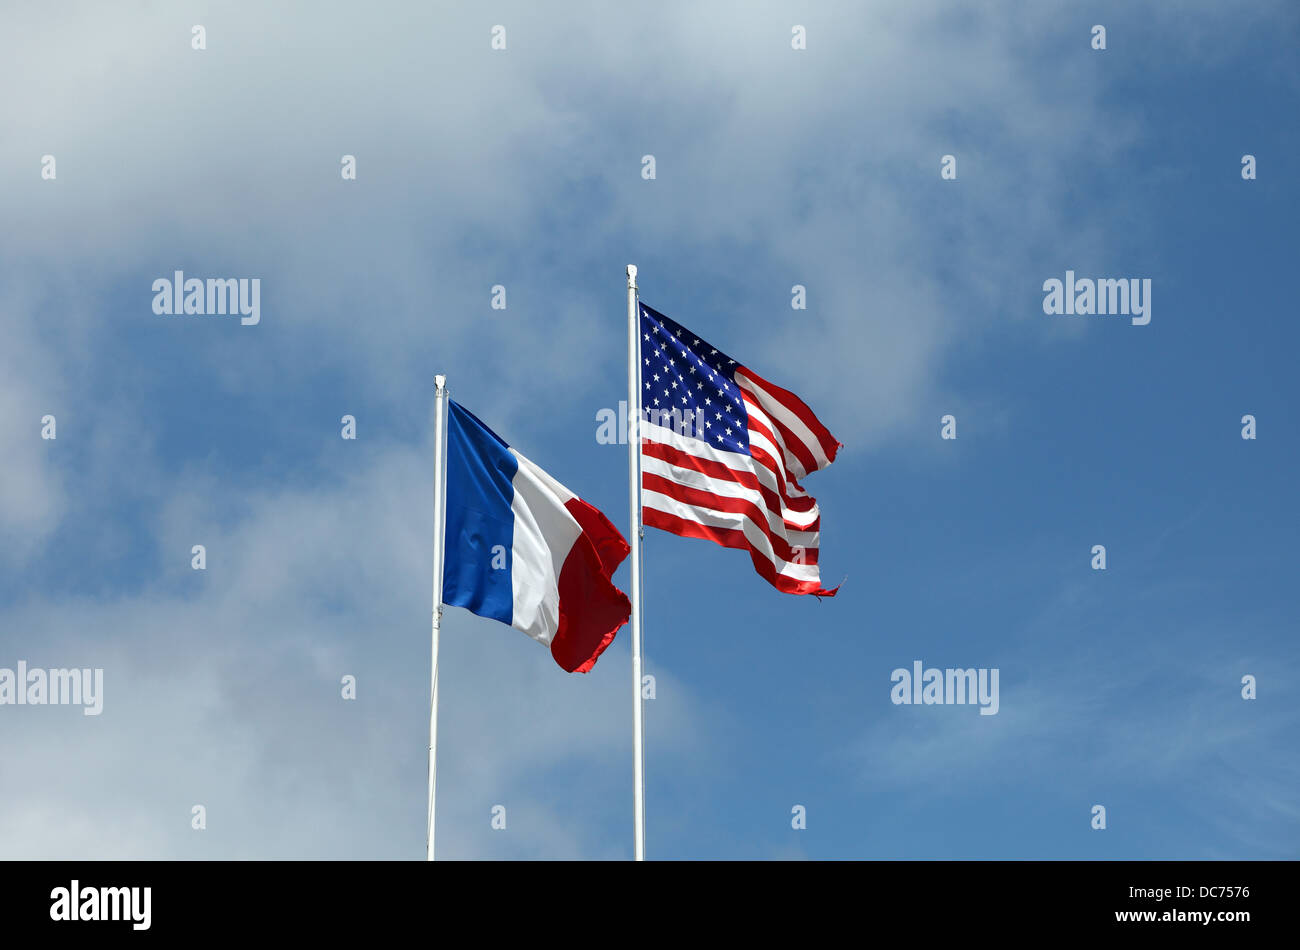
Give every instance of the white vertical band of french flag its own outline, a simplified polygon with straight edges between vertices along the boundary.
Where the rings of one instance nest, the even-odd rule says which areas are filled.
[[[588,672],[632,611],[627,596],[612,583],[611,575],[631,550],[625,539],[598,509],[583,501],[531,461],[513,449],[470,412],[449,399],[446,465],[446,514],[443,604],[464,607],[479,615],[504,622],[549,647],[555,662],[569,672]]]

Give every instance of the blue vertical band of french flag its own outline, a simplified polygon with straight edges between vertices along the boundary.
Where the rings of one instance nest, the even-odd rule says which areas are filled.
[[[465,607],[475,614],[506,623],[548,647],[558,665],[570,672],[588,672],[631,615],[628,597],[611,582],[612,574],[631,549],[622,535],[598,509],[582,500],[506,443],[469,411],[448,399],[446,466],[446,508],[443,604]]]

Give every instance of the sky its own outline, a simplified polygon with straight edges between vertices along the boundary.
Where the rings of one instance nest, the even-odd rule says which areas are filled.
[[[0,704],[0,858],[423,859],[425,843],[433,506],[433,377],[512,445],[628,531],[626,447],[597,442],[598,414],[626,397],[626,264],[638,265],[641,298],[809,403],[844,446],[834,464],[803,483],[822,505],[821,566],[835,599],[784,596],[760,579],[744,553],[648,529],[644,545],[646,704],[646,836],[650,859],[1260,859],[1300,857],[1300,667],[1295,590],[1297,411],[1295,297],[1300,11],[1292,2],[1032,3],[667,2],[641,7],[567,1],[559,4],[7,3],[0,15],[0,667],[102,668],[103,708]],[[626,627],[589,675],[569,675],[521,632],[449,607],[440,652],[438,857],[465,859],[628,859],[632,854],[631,659]],[[186,276],[260,279],[260,322],[154,314],[154,280]],[[1151,280],[1151,320],[1044,313],[1044,281],[1079,276]],[[893,670],[925,667],[999,670],[999,706],[893,704]]]

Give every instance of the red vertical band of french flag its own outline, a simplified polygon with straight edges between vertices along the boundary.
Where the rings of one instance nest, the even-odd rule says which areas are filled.
[[[588,672],[614,638],[618,630],[630,618],[631,606],[628,597],[611,582],[612,574],[630,552],[630,545],[601,511],[578,497],[572,496],[563,505],[581,528],[581,533],[566,557],[558,579],[559,617],[557,632],[551,643],[552,656],[561,667],[570,672]]]

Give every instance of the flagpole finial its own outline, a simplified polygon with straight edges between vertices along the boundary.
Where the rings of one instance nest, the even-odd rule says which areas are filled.
[[[629,264],[626,268],[629,286],[634,286],[637,274],[637,266]]]
[[[446,376],[440,374],[435,376],[435,382],[437,390],[444,390],[446,387]]]

